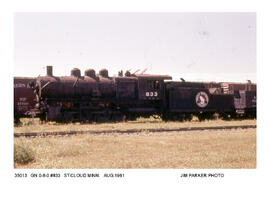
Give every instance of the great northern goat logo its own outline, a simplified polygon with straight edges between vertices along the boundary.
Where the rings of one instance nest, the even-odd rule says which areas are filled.
[[[195,100],[197,105],[202,108],[207,106],[208,102],[209,104],[209,99],[208,95],[204,92],[198,92],[196,96],[196,99]]]

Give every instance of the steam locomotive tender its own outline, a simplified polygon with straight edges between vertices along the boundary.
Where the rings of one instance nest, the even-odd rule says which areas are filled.
[[[140,116],[158,115],[164,120],[191,120],[193,115],[197,115],[200,120],[211,119],[216,112],[224,118],[233,117],[240,114],[243,115],[247,112],[252,116],[256,115],[256,89],[252,91],[240,90],[226,93],[220,84],[212,85],[202,83],[169,81],[173,78],[167,75],[131,74],[128,70],[123,77],[123,72],[119,72],[119,76],[109,77],[107,69],[101,69],[97,75],[93,69],[87,69],[82,77],[80,70],[76,68],[73,69],[70,76],[57,77],[53,76],[52,70],[52,66],[47,66],[47,75],[38,77],[31,84],[36,96],[36,107],[29,112],[35,114],[43,120],[50,121],[68,122],[73,121],[92,121],[99,122],[110,121],[133,120]],[[247,108],[247,92],[252,101]]]

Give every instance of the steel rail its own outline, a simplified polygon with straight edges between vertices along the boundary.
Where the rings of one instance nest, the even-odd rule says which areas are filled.
[[[245,125],[243,126],[224,126],[204,127],[188,127],[184,128],[164,129],[163,128],[157,129],[137,129],[117,130],[104,130],[96,131],[92,130],[84,131],[69,131],[49,132],[36,132],[18,133],[14,133],[14,137],[37,137],[56,136],[64,136],[68,135],[85,134],[105,134],[118,133],[122,134],[126,133],[130,133],[151,132],[173,132],[190,131],[194,131],[215,130],[219,130],[240,129],[244,129],[255,128],[258,126],[254,125]]]

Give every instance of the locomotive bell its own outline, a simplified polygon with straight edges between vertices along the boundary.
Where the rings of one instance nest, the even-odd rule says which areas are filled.
[[[47,76],[53,76],[53,66],[46,66],[47,72]]]
[[[71,76],[77,77],[81,77],[81,73],[79,69],[77,68],[75,68],[71,70]]]

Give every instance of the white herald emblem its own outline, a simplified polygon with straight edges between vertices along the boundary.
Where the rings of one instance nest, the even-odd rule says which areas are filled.
[[[197,105],[202,108],[206,107],[209,102],[209,98],[207,94],[204,92],[198,92],[195,99]]]

